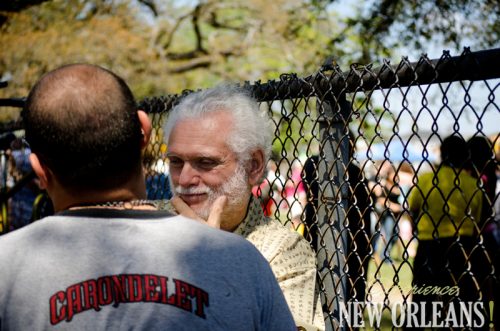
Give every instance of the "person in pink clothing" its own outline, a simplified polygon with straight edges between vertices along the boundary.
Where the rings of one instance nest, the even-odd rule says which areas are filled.
[[[284,191],[284,195],[287,201],[287,206],[291,215],[292,225],[294,229],[299,229],[302,225],[302,221],[301,219],[304,208],[307,202],[307,196],[306,191],[304,185],[302,181],[302,167],[299,161],[295,160],[292,164],[291,174],[291,178],[287,182]]]

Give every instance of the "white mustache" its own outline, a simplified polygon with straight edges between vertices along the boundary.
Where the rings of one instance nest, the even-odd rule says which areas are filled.
[[[186,187],[178,186],[176,187],[175,188],[175,193],[178,194],[208,194],[212,192],[212,191],[209,187],[205,186],[197,187]]]

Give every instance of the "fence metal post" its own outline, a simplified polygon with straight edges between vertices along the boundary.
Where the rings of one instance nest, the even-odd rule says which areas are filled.
[[[320,136],[320,153],[318,161],[318,208],[317,212],[318,222],[317,261],[321,300],[326,320],[326,330],[334,330],[345,329],[340,323],[340,302],[346,302],[346,275],[344,269],[346,261],[347,233],[345,222],[346,216],[348,187],[345,183],[345,174],[348,161],[348,146],[346,118],[351,106],[345,100],[345,93],[338,97],[318,97],[317,105]]]

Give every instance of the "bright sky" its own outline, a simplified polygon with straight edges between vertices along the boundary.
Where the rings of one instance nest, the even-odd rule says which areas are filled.
[[[399,120],[401,124],[399,128],[401,135],[407,135],[411,133],[412,129],[410,125],[415,121],[411,116],[417,117],[418,132],[423,135],[436,131],[442,136],[457,131],[466,138],[480,131],[487,135],[498,134],[500,121],[500,79],[495,80],[472,82],[467,81],[448,84],[435,85],[429,86],[413,87],[407,95],[405,106],[408,110],[403,110],[403,96],[401,90],[394,90],[389,93],[385,107],[393,112],[395,116],[401,116]],[[373,99],[376,106],[384,107],[384,97],[382,92],[376,92]],[[438,124],[433,128],[433,123]]]
[[[410,114],[416,116],[420,112],[417,122],[419,135],[425,136],[432,133],[432,124],[436,123],[434,129],[442,137],[456,131],[463,135],[466,139],[480,131],[489,136],[500,134],[500,79],[488,81],[453,83],[444,94],[437,84],[430,87],[412,88],[411,92],[407,94],[407,105],[408,111],[402,111],[403,98],[401,92],[396,90],[392,91],[387,99],[389,103],[385,105],[396,117],[401,116],[399,120],[399,135],[408,136],[411,132],[414,120]],[[411,48],[402,48],[395,50],[395,54],[400,54],[408,57],[411,62],[418,61],[423,52],[431,59],[439,59],[443,54],[443,50],[449,50],[452,56],[459,56],[461,51],[453,51],[438,41],[424,43],[428,47],[423,51],[416,51]],[[331,5],[329,9],[339,12],[342,17],[351,17],[361,8],[368,8],[373,0],[362,1],[344,0],[338,0]],[[383,107],[385,98],[382,92],[376,92],[372,99],[375,107]],[[395,56],[390,60],[393,64],[397,65],[402,57]],[[429,102],[426,106],[428,110],[423,109],[423,101]],[[388,121],[388,125],[392,129],[393,122]],[[449,84],[443,84],[441,88],[445,89]],[[386,135],[392,135],[391,130]],[[472,52],[480,49],[471,49]],[[425,91],[425,101],[424,96],[422,91]]]

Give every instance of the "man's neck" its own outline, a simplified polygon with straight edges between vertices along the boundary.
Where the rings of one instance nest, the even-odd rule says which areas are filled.
[[[123,186],[125,187],[110,190],[90,191],[82,191],[76,192],[65,190],[58,190],[49,193],[54,205],[54,208],[56,212],[79,206],[102,205],[121,202],[127,202],[145,199],[146,197],[145,189],[141,190],[138,186],[138,188]]]
[[[222,214],[221,218],[222,220],[221,225],[221,229],[226,231],[231,232],[235,231],[238,226],[244,221],[247,215],[251,201],[251,196],[245,201],[249,201],[245,204],[242,204],[236,208],[232,208]]]
[[[158,206],[156,202],[148,200],[140,199],[135,199],[131,200],[108,201],[103,203],[92,203],[80,204],[71,206],[66,210],[82,209],[86,209],[90,208],[95,209],[114,209],[133,210],[158,210]]]
[[[109,202],[129,201],[136,200],[146,199],[146,188],[143,174],[142,173],[131,178],[117,187],[109,189],[98,189],[94,190],[90,189],[85,190],[72,188],[62,185],[56,180],[52,180],[50,187],[47,188],[48,193],[53,203],[55,212],[57,212],[68,209],[75,206],[105,204]]]

